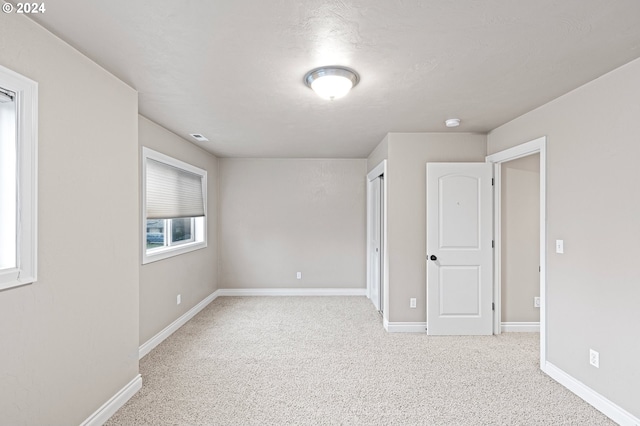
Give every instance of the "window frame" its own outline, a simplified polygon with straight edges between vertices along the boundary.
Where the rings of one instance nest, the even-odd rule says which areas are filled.
[[[31,284],[37,281],[37,173],[38,121],[38,83],[7,68],[0,66],[0,87],[15,93],[16,113],[17,120],[16,127],[17,168],[16,179],[17,183],[16,228],[16,267],[0,271],[0,291],[15,287]]]
[[[177,159],[153,150],[146,147],[142,147],[141,164],[142,201],[141,212],[141,230],[142,237],[141,242],[142,264],[146,264],[208,247],[207,246],[207,224],[208,220],[207,203],[207,171]],[[202,185],[204,214],[202,221],[202,230],[196,229],[196,223],[199,221],[192,217],[192,225],[193,241],[180,241],[170,245],[171,237],[171,219],[157,219],[165,221],[165,241],[167,245],[150,249],[147,248],[147,202],[146,198],[147,192],[147,159],[163,163],[186,171],[200,176]]]

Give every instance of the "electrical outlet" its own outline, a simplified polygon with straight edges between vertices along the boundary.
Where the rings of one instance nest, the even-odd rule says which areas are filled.
[[[302,277],[302,276],[301,272],[297,272],[296,274],[296,278],[299,279],[303,278]]]
[[[179,293],[177,296],[177,305],[181,304],[181,296]]]
[[[540,297],[534,297],[534,307],[536,308],[540,308],[541,304],[540,306]]]
[[[561,254],[564,253],[564,241],[562,240],[556,240],[556,253],[557,253]]]
[[[410,308],[416,308],[417,304],[417,299],[415,298],[410,298]]]
[[[589,360],[591,365],[597,368],[599,368],[599,353],[596,351],[592,349],[590,349],[589,356],[590,354],[590,358]]]

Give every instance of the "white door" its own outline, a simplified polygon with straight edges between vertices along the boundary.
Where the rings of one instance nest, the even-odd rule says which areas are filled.
[[[371,213],[370,218],[370,246],[369,248],[370,264],[371,290],[370,297],[374,305],[378,311],[382,311],[382,295],[381,276],[382,254],[382,194],[383,185],[382,184],[382,177],[378,177],[371,181],[370,192],[370,209]]]
[[[492,335],[493,307],[493,257],[492,238],[493,205],[492,165],[488,163],[427,163],[427,331],[429,335]]]

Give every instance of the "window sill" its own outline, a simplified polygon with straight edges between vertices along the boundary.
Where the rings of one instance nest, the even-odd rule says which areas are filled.
[[[207,242],[196,242],[172,247],[165,248],[161,250],[149,252],[145,251],[143,254],[142,265],[154,262],[176,256],[197,250],[202,249],[207,247]]]
[[[17,272],[9,271],[10,272],[0,273],[0,291],[2,291],[17,287],[24,286],[36,282],[36,278],[34,276],[20,277],[16,276],[19,274]]]

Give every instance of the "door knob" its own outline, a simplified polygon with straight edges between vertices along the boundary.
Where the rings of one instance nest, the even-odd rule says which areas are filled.
[[[435,261],[437,260],[437,257],[435,255],[431,255],[430,258],[430,260]]]

